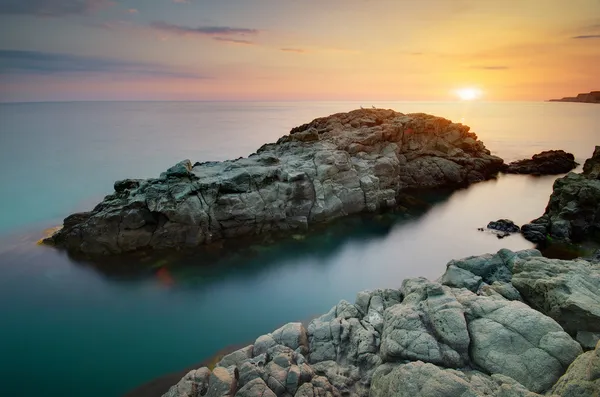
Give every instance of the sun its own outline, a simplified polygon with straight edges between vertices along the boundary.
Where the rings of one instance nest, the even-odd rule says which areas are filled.
[[[476,88],[462,88],[455,91],[456,94],[461,100],[466,101],[472,101],[477,99],[481,97],[481,93],[482,94],[480,90]]]

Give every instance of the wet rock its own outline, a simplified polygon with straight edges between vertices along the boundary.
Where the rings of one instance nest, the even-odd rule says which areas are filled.
[[[506,219],[499,219],[501,220],[489,222],[487,226],[488,229],[490,229],[503,232],[512,233],[516,233],[520,232],[520,227],[516,225],[513,221]]]
[[[545,151],[531,157],[533,158],[513,162],[507,165],[505,173],[521,174],[550,175],[566,173],[577,167],[577,164],[573,155],[562,150],[551,150],[549,151]]]
[[[224,239],[275,232],[292,234],[296,230],[305,230],[311,225],[351,214],[394,208],[399,205],[398,199],[410,189],[449,187],[456,188],[493,177],[503,166],[503,159],[493,156],[466,126],[425,114],[404,114],[382,109],[362,109],[318,119],[294,129],[275,143],[265,145],[247,158],[221,162],[192,163],[187,159],[170,168],[157,179],[120,181],[115,184],[115,191],[89,212],[67,217],[62,228],[45,242],[75,252],[91,255],[116,254],[144,249],[165,249],[193,247]]]

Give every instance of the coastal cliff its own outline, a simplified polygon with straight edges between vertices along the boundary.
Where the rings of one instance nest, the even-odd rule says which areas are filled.
[[[427,397],[464,396],[531,397],[543,395],[591,397],[600,394],[600,264],[585,260],[564,261],[545,258],[536,249],[515,252],[503,249],[496,253],[450,261],[443,276],[435,282],[420,278],[403,280],[400,288],[359,292],[354,304],[342,301],[325,314],[311,321],[306,329],[301,323],[289,323],[269,334],[258,337],[253,344],[226,355],[211,369],[206,367],[192,370],[167,392],[163,397],[284,397],[346,396],[367,397]]]
[[[568,102],[591,103],[600,103],[600,91],[592,91],[589,93],[583,93],[579,94],[575,97],[564,97],[560,99],[552,99],[548,101],[552,102]]]
[[[504,165],[503,160],[492,155],[466,126],[426,114],[405,114],[383,109],[361,109],[318,119],[294,129],[275,143],[265,145],[247,158],[221,162],[192,163],[187,159],[169,169],[158,178],[145,180],[129,179],[115,182],[115,191],[89,212],[73,214],[65,219],[63,228],[44,241],[72,252],[96,255],[117,254],[139,250],[193,247],[214,242],[222,239],[307,229],[311,225],[354,213],[371,212],[398,206],[399,196],[406,191],[446,187],[456,188],[493,177]]]

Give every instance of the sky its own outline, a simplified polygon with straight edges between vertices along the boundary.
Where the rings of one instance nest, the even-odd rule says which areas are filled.
[[[0,101],[159,100],[454,100],[458,89],[477,88],[485,100],[544,100],[600,89],[600,0],[0,0]]]

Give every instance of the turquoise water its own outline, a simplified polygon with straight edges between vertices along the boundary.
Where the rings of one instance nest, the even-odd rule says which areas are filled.
[[[439,199],[430,210],[414,218],[351,219],[303,239],[291,239],[271,247],[261,247],[219,260],[149,258],[147,268],[136,272],[133,264],[108,262],[97,264],[75,262],[62,252],[35,245],[45,228],[57,225],[70,212],[89,208],[111,191],[114,180],[129,177],[153,177],[184,157],[195,161],[218,160],[242,156],[288,132],[292,127],[318,117],[363,106],[389,107],[404,112],[428,112],[470,125],[492,152],[510,161],[547,149],[563,149],[573,152],[581,162],[592,153],[594,144],[599,144],[600,113],[595,105],[558,103],[299,103],[73,103],[0,105],[0,374],[0,395],[29,396],[117,396],[164,373],[180,370],[209,356],[229,345],[253,341],[257,336],[290,321],[304,320],[327,310],[340,299],[352,300],[360,289],[399,286],[403,278],[416,276],[439,277],[449,259],[507,248],[520,249],[532,246],[518,235],[501,240],[476,230],[491,220],[507,216],[520,224],[542,214],[555,177],[504,176]]]

